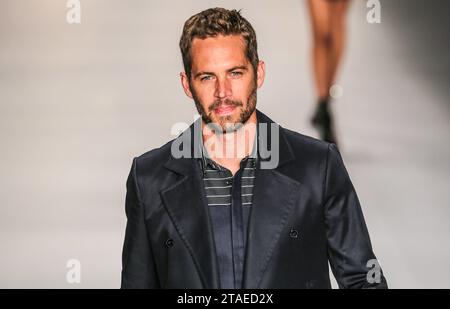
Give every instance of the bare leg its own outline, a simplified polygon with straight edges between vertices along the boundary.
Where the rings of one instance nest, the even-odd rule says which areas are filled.
[[[332,8],[333,2],[326,0],[308,0],[312,25],[313,35],[313,53],[314,75],[317,89],[318,103],[314,114],[311,121],[318,131],[321,139],[329,142],[336,143],[333,126],[333,118],[329,109],[329,95],[331,67],[330,58],[332,47],[332,33],[331,24]]]
[[[349,0],[341,0],[337,1],[330,1],[332,7],[331,12],[330,24],[331,26],[331,42],[330,47],[328,51],[328,78],[327,82],[328,86],[328,89],[334,84],[337,70],[341,61],[343,51],[345,44],[345,37],[346,33],[345,26],[345,16],[348,8]]]
[[[313,125],[318,129],[321,139],[337,144],[334,132],[333,117],[329,105],[329,91],[334,82],[336,73],[339,65],[344,47],[345,33],[345,14],[347,10],[349,0],[308,0],[308,3],[313,33],[313,53],[314,75],[317,90],[318,102],[315,113],[311,120]]]
[[[331,6],[329,1],[325,0],[308,0],[309,11],[310,13],[313,36],[313,62],[315,82],[319,99],[324,99],[328,97],[329,89],[329,70],[330,66],[328,63],[329,52],[331,43],[331,9],[330,11]]]

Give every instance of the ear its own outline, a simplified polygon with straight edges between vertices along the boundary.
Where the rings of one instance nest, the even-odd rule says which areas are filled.
[[[185,72],[181,72],[180,74],[181,82],[183,89],[185,93],[189,98],[193,98],[192,93],[190,87],[189,80],[187,74]]]
[[[257,86],[258,88],[262,87],[263,84],[265,79],[265,65],[264,61],[259,61],[257,69]]]

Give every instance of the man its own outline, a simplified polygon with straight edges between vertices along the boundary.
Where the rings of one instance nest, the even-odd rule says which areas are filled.
[[[185,24],[180,42],[185,71],[181,75],[182,86],[186,94],[193,99],[201,118],[174,140],[135,159],[127,183],[126,212],[128,217],[123,253],[122,288],[330,288],[328,261],[341,288],[387,287],[385,279],[372,251],[368,233],[356,194],[336,146],[282,128],[256,109],[257,89],[263,85],[266,65],[258,59],[255,32],[250,24],[236,11],[216,8],[204,11],[191,17]]]

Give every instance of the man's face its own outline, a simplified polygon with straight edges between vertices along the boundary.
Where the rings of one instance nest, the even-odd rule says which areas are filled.
[[[191,52],[192,63],[190,80],[185,73],[181,74],[183,87],[187,95],[194,99],[197,109],[205,123],[218,123],[224,132],[234,131],[238,125],[246,123],[255,111],[256,105],[256,90],[262,85],[264,78],[264,63],[260,61],[256,75],[250,62],[245,55],[246,47],[243,38],[239,35],[223,36],[219,36],[202,39],[195,38],[192,43]]]

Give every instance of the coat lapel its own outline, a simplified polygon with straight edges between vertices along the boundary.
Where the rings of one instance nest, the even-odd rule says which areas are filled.
[[[290,214],[295,204],[299,198],[300,184],[288,177],[274,170],[257,170],[256,174],[252,208],[249,223],[243,285],[244,288],[253,289],[257,288],[268,265],[275,247],[279,239],[286,236],[281,234],[284,229]]]
[[[181,238],[184,242],[193,259],[205,288],[219,288],[218,270],[216,260],[215,248],[211,225],[207,208],[207,202],[204,192],[203,183],[201,175],[201,169],[196,159],[188,158],[177,158],[171,157],[164,166],[182,176],[181,180],[161,192],[162,199],[165,207],[171,218]],[[195,153],[194,142],[192,142],[191,149],[191,154]],[[190,128],[191,136],[194,132],[195,122]]]
[[[263,114],[258,111],[258,123],[267,123],[267,148],[272,150],[273,138],[278,138],[279,153],[279,161],[277,167],[273,169],[261,169],[261,164],[259,164],[256,173],[252,208],[249,223],[244,273],[243,287],[249,289],[257,289],[270,261],[273,252],[282,234],[289,216],[295,205],[301,198],[302,185],[297,181],[285,175],[281,172],[281,168],[284,167],[295,160],[293,152],[281,128],[277,131],[278,135],[272,137],[270,126],[272,125],[279,126]],[[263,134],[258,134],[260,139]]]

